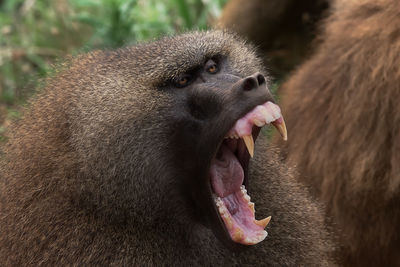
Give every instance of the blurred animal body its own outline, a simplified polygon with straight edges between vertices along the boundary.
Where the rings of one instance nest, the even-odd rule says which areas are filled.
[[[336,1],[333,13],[326,22],[320,45],[313,56],[299,68],[281,88],[283,110],[291,137],[284,150],[288,161],[298,166],[301,179],[326,205],[328,218],[332,221],[343,246],[341,254],[345,264],[351,266],[400,266],[400,260],[400,104],[400,6],[397,0]]]

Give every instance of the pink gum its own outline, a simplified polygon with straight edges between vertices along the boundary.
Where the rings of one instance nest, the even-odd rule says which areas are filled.
[[[279,111],[279,115],[280,113],[280,107],[275,104],[269,101],[265,103],[257,106],[243,117],[238,120],[235,124],[233,128],[228,132],[228,136],[230,136],[235,135],[240,137],[243,136],[247,136],[251,134],[252,132],[252,128],[254,124],[254,120],[263,121],[265,121],[265,116],[261,111],[262,109],[266,109],[271,116],[272,116],[274,109]],[[280,119],[281,120],[282,120],[280,116],[279,118],[274,118],[274,122],[276,119],[278,124]]]

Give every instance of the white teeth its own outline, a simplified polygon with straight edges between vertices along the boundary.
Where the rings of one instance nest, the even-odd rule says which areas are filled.
[[[226,227],[231,234],[232,240],[244,244],[249,245],[253,245],[258,243],[262,241],[266,238],[268,234],[265,230],[261,230],[249,236],[246,236],[243,231],[240,227],[235,226],[235,220],[229,212],[227,208],[221,198],[214,194],[213,193],[213,198],[218,210],[220,215],[224,222]],[[255,210],[254,209],[254,203],[250,202],[250,196],[247,195],[247,191],[244,185],[240,185],[240,190],[244,198],[248,201],[248,205],[254,214]],[[267,226],[271,218],[271,216],[261,220],[254,219],[254,223],[264,228]]]
[[[214,201],[215,202],[217,207],[219,207],[223,205],[223,202],[221,198],[215,195],[213,195]]]
[[[242,138],[245,140],[245,136],[250,136],[252,127],[255,125],[261,128],[262,127],[267,124],[273,123],[280,124],[283,119],[280,108],[275,104],[271,102],[267,102],[257,106],[251,111],[243,117],[237,121],[233,127],[229,132],[230,138],[236,138],[234,139]],[[252,148],[251,144],[249,137],[247,143],[251,146],[247,146],[250,154],[252,154]],[[282,129],[281,134],[284,129]]]
[[[214,201],[219,212],[222,217],[228,218],[228,214],[227,214],[228,212],[226,207],[221,198],[214,195]]]
[[[256,126],[261,127],[265,125],[265,122],[259,120],[255,118],[253,121],[253,122]]]
[[[244,199],[250,203],[251,203],[250,201],[250,197],[247,193],[247,190],[246,190],[244,185],[243,184],[240,188],[240,190]]]
[[[241,184],[240,189],[242,193],[247,193],[247,190],[246,190],[244,185],[242,185]]]
[[[218,206],[219,213],[221,214],[225,214],[225,211],[222,207]]]
[[[248,244],[256,244],[262,241],[267,237],[268,233],[264,230],[265,231],[259,232],[261,233],[257,236],[251,238],[249,237],[246,238],[245,242]]]
[[[274,117],[275,120],[279,119],[281,117],[281,113],[280,108],[276,105],[272,105],[274,106],[271,106],[273,110],[273,113],[272,113]]]
[[[254,118],[253,117],[252,121],[256,126],[261,127],[274,121],[279,118],[280,118],[280,110],[278,106],[272,104],[272,103],[269,102],[265,105],[261,105],[256,107]]]
[[[264,117],[266,125],[267,124],[268,124],[275,120],[274,115],[268,110],[264,107],[263,107],[259,109],[261,110],[260,111]]]

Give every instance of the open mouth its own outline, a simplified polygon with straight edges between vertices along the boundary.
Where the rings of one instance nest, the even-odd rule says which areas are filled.
[[[258,243],[265,239],[267,235],[265,229],[271,218],[271,216],[261,220],[255,220],[255,212],[254,203],[250,201],[250,197],[247,193],[245,186],[248,180],[247,173],[250,156],[253,157],[254,151],[254,143],[262,126],[270,124],[275,126],[284,139],[287,139],[286,127],[279,107],[271,102],[267,102],[257,106],[237,121],[231,130],[227,133],[210,165],[210,180],[214,202],[227,231],[234,242],[246,245],[253,245]]]

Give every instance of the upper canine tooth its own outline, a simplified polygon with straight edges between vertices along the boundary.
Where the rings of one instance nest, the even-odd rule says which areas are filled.
[[[242,137],[243,139],[247,149],[251,157],[253,157],[254,153],[254,142],[253,137],[251,134],[247,136],[244,136]]]
[[[287,131],[285,123],[283,117],[280,117],[280,118],[276,120],[273,122],[272,123],[278,131],[283,138],[284,141],[287,141]]]

